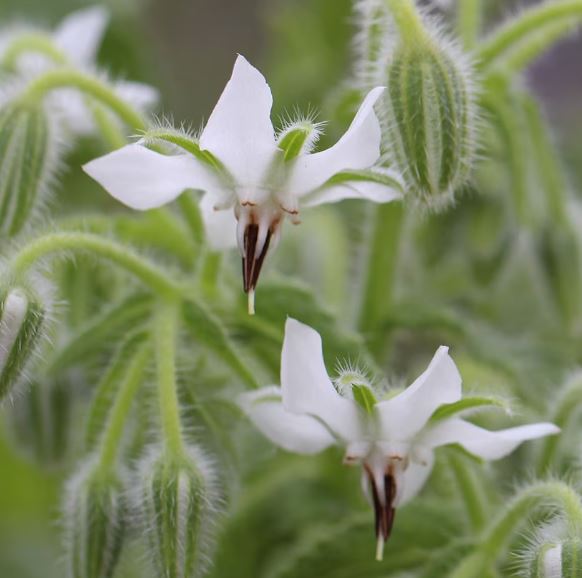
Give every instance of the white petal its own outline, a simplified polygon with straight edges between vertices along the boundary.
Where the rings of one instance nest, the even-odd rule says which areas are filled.
[[[186,189],[195,189],[208,190],[218,187],[216,177],[201,163],[191,155],[181,155],[169,156],[158,153],[136,143],[124,147],[88,163],[83,168],[87,174],[97,181],[117,200],[134,209],[145,210],[162,206],[174,200]]]
[[[390,188],[385,185],[379,183],[366,181],[352,181],[328,187],[325,187],[306,197],[302,202],[302,207],[313,207],[325,204],[335,203],[347,199],[363,199],[378,203],[384,203],[401,199],[402,195],[400,191]]]
[[[119,81],[115,83],[115,90],[118,95],[127,102],[142,112],[148,112],[156,107],[160,99],[160,94],[157,89],[149,85],[143,83],[127,81]]]
[[[411,462],[406,469],[400,476],[396,499],[395,506],[400,507],[418,495],[424,486],[433,468],[434,460],[432,452],[425,461],[421,463]]]
[[[442,405],[455,402],[462,398],[461,377],[455,364],[448,353],[448,347],[441,346],[437,351],[426,371],[410,386],[400,394],[393,398],[376,405],[380,422],[380,439],[390,441],[399,440],[404,441],[409,440],[415,435],[422,430],[436,409]]]
[[[109,18],[108,10],[100,6],[95,6],[74,12],[65,18],[54,33],[54,38],[57,45],[73,63],[80,65],[89,65],[94,64]]]
[[[200,207],[205,227],[207,242],[212,249],[219,250],[226,250],[237,246],[237,221],[232,208],[216,210],[215,196],[210,194],[205,194],[200,203]]]
[[[325,427],[312,417],[289,413],[284,409],[281,399],[281,389],[276,387],[268,387],[260,390],[246,393],[239,397],[239,403],[244,412],[264,435],[277,445],[291,452],[303,454],[315,454],[334,444],[334,438]]]
[[[470,453],[483,459],[488,460],[500,459],[510,454],[523,442],[559,433],[560,429],[552,423],[539,423],[527,425],[496,431],[490,431],[458,418],[450,418],[430,429],[424,434],[422,443],[431,447],[435,447],[450,444],[459,444]]]
[[[78,91],[73,89],[60,89],[53,92],[49,97],[50,106],[53,107],[63,121],[70,133],[77,136],[85,136],[94,134],[96,129],[94,119],[87,105],[85,96]]]
[[[365,169],[373,166],[380,156],[380,148],[381,134],[380,125],[373,108],[384,89],[380,87],[372,90],[365,99],[349,128],[339,141],[332,147],[319,153],[303,155],[297,158],[286,187],[289,193],[301,197],[319,188],[334,175],[344,170],[351,170]]]
[[[339,437],[345,442],[360,440],[362,435],[360,424],[361,412],[356,403],[339,395],[329,378],[324,364],[321,337],[315,330],[289,317],[286,323],[281,365],[281,379],[284,408],[293,413],[311,415],[321,420]]]
[[[262,74],[247,62],[244,57],[239,56],[236,61],[232,75],[209,119],[200,139],[201,149],[211,151],[226,167],[234,177],[240,187],[240,195],[252,201],[256,192],[254,188],[263,184],[266,174],[279,151],[276,145],[273,126],[270,117],[272,102],[271,90]]]

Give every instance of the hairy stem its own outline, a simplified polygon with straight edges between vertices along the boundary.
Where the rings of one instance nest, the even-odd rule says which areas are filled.
[[[68,59],[56,45],[50,36],[40,33],[35,34],[26,34],[19,36],[10,43],[4,51],[2,62],[2,66],[11,71],[15,71],[18,65],[18,61],[23,55],[35,53],[43,56],[50,60],[54,63],[60,65],[64,65],[68,64]]]
[[[551,2],[545,2],[525,11],[515,19],[499,29],[489,40],[485,42],[477,52],[476,58],[481,68],[486,69],[513,50],[517,45],[530,41],[540,43],[540,37],[545,29],[553,29],[558,21],[571,22],[572,26],[582,19],[582,0],[560,0]],[[551,34],[550,40],[555,42],[555,37]]]
[[[181,454],[183,449],[182,429],[177,391],[176,374],[176,345],[178,325],[178,304],[172,301],[165,301],[159,305],[155,318],[155,323],[153,330],[155,337],[155,343],[157,368],[158,393],[160,408],[161,426],[165,445],[167,450],[175,455]]]
[[[421,17],[418,11],[414,0],[385,0],[387,6],[394,18],[400,34],[405,42],[411,42],[418,41],[419,38],[424,38],[425,32]]]
[[[23,275],[39,261],[48,256],[68,251],[76,252],[81,251],[88,252],[110,261],[134,275],[153,290],[163,296],[174,296],[179,295],[181,290],[168,273],[134,252],[129,248],[113,241],[104,239],[97,235],[77,232],[68,232],[66,233],[52,233],[34,240],[23,246],[12,259],[11,265],[13,274],[18,277]]]
[[[111,410],[105,432],[102,439],[100,455],[100,468],[104,471],[109,471],[114,467],[119,451],[123,431],[135,397],[143,381],[144,374],[151,356],[149,343],[140,347],[131,360],[120,384],[116,396],[114,404]]]
[[[40,100],[53,90],[65,88],[74,88],[93,98],[112,111],[127,125],[136,130],[145,130],[146,126],[144,119],[137,111],[116,94],[113,89],[100,80],[90,75],[71,69],[56,69],[44,73],[33,80],[28,86],[24,97],[33,100]]]
[[[458,16],[457,25],[458,33],[466,50],[472,50],[475,46],[478,40],[482,26],[482,19],[483,5],[482,0],[463,0],[458,3]]]

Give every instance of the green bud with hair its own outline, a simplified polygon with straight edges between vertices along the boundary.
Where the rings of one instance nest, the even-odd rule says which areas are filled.
[[[122,547],[127,521],[127,511],[123,485],[117,474],[100,469],[95,459],[90,459],[72,479],[66,487],[64,514],[66,561],[70,578],[111,578],[114,574]]]
[[[467,57],[456,46],[437,31],[425,26],[418,14],[418,21],[401,34],[396,49],[385,57],[381,82],[387,86],[379,105],[384,128],[384,145],[390,163],[403,175],[408,194],[428,207],[440,207],[452,200],[455,192],[465,184],[468,179],[475,155],[475,138],[477,118],[472,70]]]
[[[38,207],[42,205],[51,185],[58,163],[58,145],[54,134],[53,125],[41,104],[13,101],[0,109],[0,188],[0,235],[11,238],[22,230]]]
[[[35,291],[26,286],[4,288],[0,293],[0,402],[10,395],[21,381],[27,366],[34,355],[44,333],[47,317],[47,309],[44,302]]]
[[[147,538],[150,553],[158,578],[193,578],[201,575],[206,571],[212,545],[212,536],[218,511],[219,498],[216,490],[213,469],[207,459],[198,448],[190,447],[185,455],[176,456],[155,452],[143,460],[139,468],[134,499],[143,534]]]
[[[535,552],[530,555],[522,574],[523,578],[562,578],[578,576],[582,576],[582,540],[577,538],[573,538],[554,543],[549,542],[545,544],[538,545]]]

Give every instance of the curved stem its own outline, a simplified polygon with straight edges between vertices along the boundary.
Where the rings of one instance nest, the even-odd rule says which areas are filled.
[[[567,427],[571,420],[582,405],[582,374],[576,374],[565,386],[559,398],[556,406],[551,417],[551,422],[554,423],[563,430]],[[541,452],[538,459],[537,470],[540,473],[547,473],[553,461],[558,448],[561,436],[550,436],[544,440]]]
[[[486,502],[483,485],[473,468],[467,459],[463,459],[451,451],[448,460],[458,488],[463,498],[466,508],[469,520],[474,531],[479,532],[484,526],[487,519]]]
[[[163,296],[178,296],[181,291],[177,283],[171,280],[169,274],[135,253],[129,248],[113,241],[104,239],[96,235],[86,233],[70,232],[65,233],[53,233],[36,239],[22,247],[13,258],[11,264],[13,274],[17,277],[21,276],[40,260],[50,255],[67,251],[87,251],[110,261],[131,273],[152,289]]]
[[[182,429],[177,391],[175,362],[176,356],[176,347],[178,312],[178,304],[172,301],[161,303],[156,313],[153,331],[155,336],[157,368],[158,391],[162,431],[166,448],[171,454],[178,455],[182,453],[183,447]]]
[[[4,51],[2,61],[2,65],[9,70],[13,71],[16,70],[18,61],[21,56],[25,54],[35,53],[46,57],[56,64],[61,65],[69,64],[67,58],[55,44],[53,40],[50,36],[42,34],[25,34],[18,37],[9,44]]]
[[[477,52],[476,56],[481,68],[486,69],[506,53],[510,52],[516,45],[525,41],[529,34],[538,42],[541,32],[547,27],[553,27],[558,20],[571,20],[573,25],[576,21],[582,19],[582,0],[561,0],[552,2],[545,2],[540,5],[525,11],[514,20],[499,29]]]
[[[110,471],[114,466],[119,452],[120,444],[126,422],[136,394],[142,382],[147,365],[151,357],[149,344],[145,344],[135,353],[120,385],[108,421],[103,437],[100,452],[100,468],[104,471]]]
[[[482,0],[463,0],[458,3],[458,13],[457,28],[460,37],[466,50],[472,50],[477,43],[482,26],[482,19],[483,5]]]
[[[44,98],[46,94],[54,90],[64,88],[76,88],[101,103],[116,114],[124,123],[135,130],[142,131],[146,129],[146,124],[141,115],[116,94],[114,90],[98,79],[87,74],[71,69],[56,69],[44,73],[33,80],[28,86],[25,93],[25,98],[35,100]]]
[[[460,562],[457,567],[451,574],[451,578],[480,578],[492,569],[514,534],[522,525],[529,522],[533,510],[544,509],[551,509],[559,511],[568,526],[569,530],[577,534],[582,530],[582,505],[580,497],[574,489],[563,482],[538,482],[526,488],[514,497],[512,501],[503,508],[503,512],[488,528],[484,534],[480,545],[475,551]]]

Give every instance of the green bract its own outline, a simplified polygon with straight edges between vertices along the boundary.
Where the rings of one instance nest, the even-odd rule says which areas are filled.
[[[91,459],[72,480],[67,487],[64,519],[65,523],[68,569],[70,578],[111,578],[116,568],[121,550],[126,524],[126,508],[122,484],[118,477],[114,473],[104,475]]]

